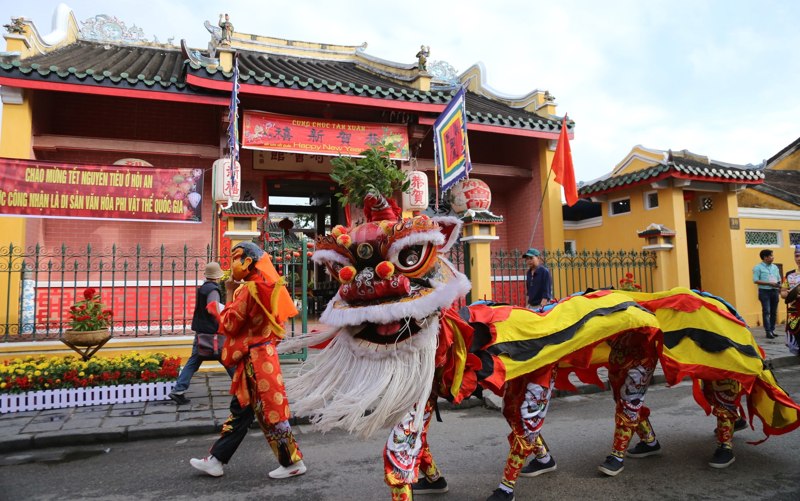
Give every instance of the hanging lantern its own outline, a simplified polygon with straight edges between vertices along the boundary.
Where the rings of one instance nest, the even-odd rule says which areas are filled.
[[[219,158],[213,163],[212,172],[213,183],[212,186],[212,195],[215,202],[239,201],[241,190],[241,167],[238,160],[232,168],[230,158]]]
[[[488,210],[491,204],[491,191],[488,185],[482,180],[473,178],[469,178],[456,183],[450,191],[450,203],[454,212],[458,213],[462,213],[469,209],[476,210]]]
[[[428,179],[426,173],[419,171],[408,171],[407,175],[409,182],[409,188],[408,192],[404,192],[402,196],[402,206],[403,210],[425,210],[428,206],[428,200],[429,196],[428,187]]]

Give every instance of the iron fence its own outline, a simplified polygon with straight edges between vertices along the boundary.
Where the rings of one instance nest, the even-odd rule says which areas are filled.
[[[554,252],[543,251],[542,256],[546,267],[550,270],[553,281],[553,293],[555,298],[562,298],[587,289],[620,288],[620,280],[630,277],[645,292],[653,292],[654,271],[657,262],[655,253],[649,251],[623,250],[601,250],[589,251],[585,250],[574,253],[568,253],[558,250]],[[522,306],[526,304],[525,278],[528,267],[521,251],[517,250],[509,251],[499,250],[492,253],[491,266],[493,297],[495,301]]]
[[[219,259],[209,246],[199,250],[184,246],[176,251],[163,246],[153,250],[144,250],[140,244],[127,250],[114,245],[107,249],[97,250],[90,245],[73,250],[64,245],[54,249],[46,249],[39,245],[24,249],[12,244],[0,248],[0,290],[6,298],[5,305],[0,303],[0,342],[59,339],[69,325],[69,306],[82,296],[84,288],[93,287],[100,293],[103,302],[114,311],[112,335],[131,337],[189,335],[197,287],[203,282],[204,263]],[[543,258],[553,277],[554,295],[558,298],[591,288],[615,287],[629,273],[644,291],[652,291],[656,258],[654,253],[645,251],[602,250],[567,253],[560,251],[543,253]],[[308,311],[320,312],[326,301],[336,288],[315,278],[324,275],[309,263],[305,239],[298,243],[272,238],[263,246],[272,256],[277,269],[284,277],[301,313],[287,325],[288,335],[307,331]],[[491,256],[493,300],[516,305],[526,304],[525,275],[527,267],[520,251],[497,250]],[[470,255],[468,243],[457,243],[447,256],[457,269],[469,276]],[[458,307],[469,303],[474,299],[468,295],[458,301]]]
[[[91,245],[74,249],[64,245],[50,250],[39,245],[24,248],[11,244],[0,248],[0,290],[5,298],[5,304],[0,303],[0,341],[31,341],[60,339],[70,324],[69,307],[82,297],[85,288],[94,288],[100,295],[102,303],[114,312],[110,333],[116,337],[131,337],[191,335],[191,321],[195,306],[197,287],[204,282],[203,270],[206,263],[220,258],[207,246],[203,249],[193,249],[186,245],[176,250],[162,246],[153,250],[144,250],[140,244],[127,250],[116,246],[99,250]],[[287,286],[302,314],[290,320],[287,329],[290,335],[307,328],[307,282],[300,277],[308,277],[308,260],[304,249],[289,247],[281,239],[266,246],[279,273],[287,277]]]

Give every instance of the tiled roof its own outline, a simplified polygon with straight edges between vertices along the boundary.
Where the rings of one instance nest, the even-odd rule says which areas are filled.
[[[752,184],[761,183],[764,178],[764,173],[760,169],[741,167],[735,167],[712,162],[708,164],[687,158],[675,157],[665,163],[660,163],[648,168],[600,180],[578,188],[579,196],[584,197],[628,187],[640,184],[653,182],[664,178],[673,177],[722,183],[739,183]]]
[[[123,85],[135,88],[152,88],[156,90],[184,90],[186,86],[182,74],[184,60],[180,50],[133,45],[116,45],[85,41],[78,41],[59,49],[40,55],[7,63],[0,63],[0,75],[12,77],[25,77],[40,80],[58,80],[70,83],[118,86]]]
[[[261,208],[256,205],[254,201],[239,201],[235,202],[231,202],[221,208],[222,214],[226,215],[243,216],[249,216],[254,215],[261,216],[265,215],[265,208]]]
[[[186,84],[186,72],[200,77],[229,82],[233,73],[225,73],[217,66],[204,64],[196,59],[185,59],[180,49],[166,46],[149,46],[81,40],[48,53],[20,60],[0,61],[0,76],[78,84],[200,94],[208,94],[214,92]],[[377,98],[391,101],[446,105],[456,90],[448,88],[433,89],[426,92],[412,88],[409,77],[393,73],[382,74],[362,63],[349,61],[332,61],[244,51],[239,51],[240,83],[267,87],[287,88],[325,93]],[[561,125],[560,121],[541,116],[474,93],[467,93],[466,105],[469,122],[479,124],[535,131],[559,133]]]
[[[241,83],[272,87],[288,88],[337,94],[379,98],[397,101],[444,105],[450,101],[455,89],[436,89],[426,92],[412,88],[408,79],[399,75],[383,76],[356,62],[322,60],[239,51],[239,70]],[[468,122],[557,133],[560,129],[561,122],[497,102],[476,94],[468,92],[466,96]],[[209,77],[216,80],[230,80],[232,73],[227,73],[216,67],[190,62],[188,71],[200,76]]]
[[[503,221],[503,216],[497,215],[488,210],[477,210],[467,209],[460,217],[463,222],[468,223],[475,222],[497,224]]]
[[[798,193],[800,185],[800,171],[781,170],[765,169],[763,172],[765,175],[764,183],[752,187],[757,191],[770,195],[787,202],[800,206],[800,193]]]

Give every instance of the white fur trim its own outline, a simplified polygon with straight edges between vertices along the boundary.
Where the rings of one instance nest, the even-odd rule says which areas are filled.
[[[351,261],[341,254],[335,251],[327,249],[322,249],[314,252],[311,258],[313,262],[324,265],[328,262],[337,262],[342,264],[346,266],[354,264]]]
[[[324,432],[336,427],[368,438],[378,429],[395,425],[409,410],[423,408],[430,395],[435,368],[435,356],[438,339],[438,322],[432,320],[416,335],[396,345],[386,353],[377,353],[373,350],[359,350],[357,342],[344,331],[313,359],[313,365],[310,369],[287,381],[287,392],[292,402],[292,410],[296,415],[310,416],[314,427]],[[423,428],[424,412],[418,412],[414,424],[417,430]]]
[[[314,345],[324,342],[338,334],[339,330],[335,328],[332,328],[324,331],[309,333],[305,333],[298,336],[294,336],[285,338],[278,344],[277,351],[279,354],[290,353]]]
[[[420,243],[431,243],[436,246],[441,245],[445,242],[444,235],[438,231],[428,231],[424,232],[417,232],[393,242],[386,255],[386,259],[394,261],[402,249]]]

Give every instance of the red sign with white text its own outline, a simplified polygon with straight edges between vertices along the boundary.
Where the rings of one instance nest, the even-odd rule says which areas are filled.
[[[128,220],[133,221],[200,222],[202,213],[203,169],[159,169],[146,167],[128,166],[79,165],[29,160],[19,160],[0,158],[0,216]]]
[[[382,143],[392,143],[396,148],[392,155],[393,159],[405,160],[409,159],[408,133],[405,125],[342,121],[300,117],[253,111],[244,111],[243,122],[242,147],[252,149],[335,156],[342,155],[358,157],[363,151]]]

